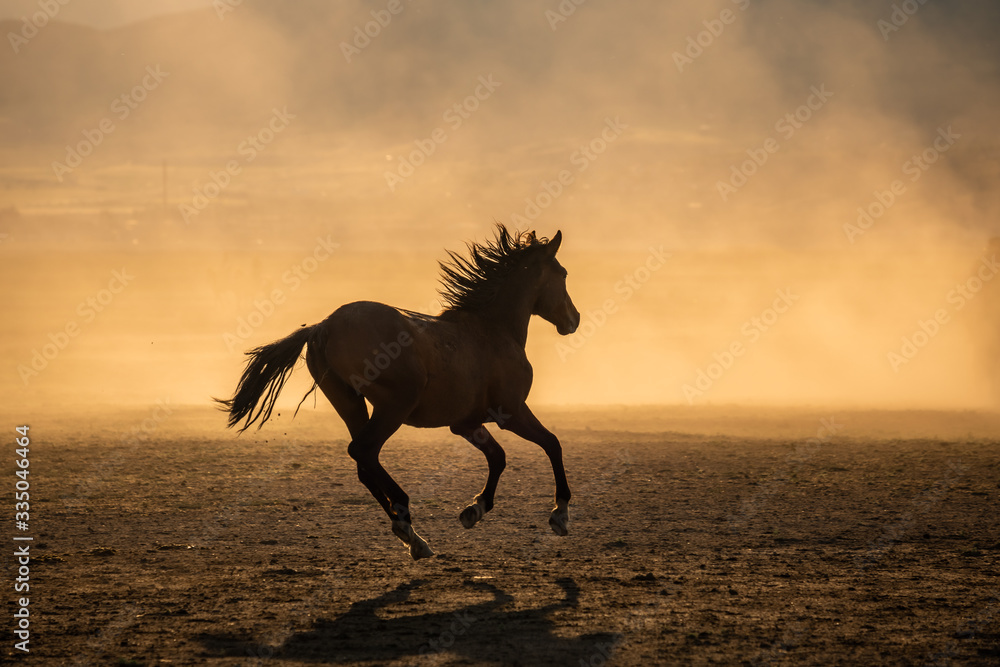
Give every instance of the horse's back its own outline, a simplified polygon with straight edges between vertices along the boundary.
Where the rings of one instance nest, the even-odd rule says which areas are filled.
[[[338,307],[327,319],[326,324],[340,328],[345,327],[363,332],[374,333],[381,333],[387,327],[401,327],[406,319],[398,309],[382,303],[370,301],[355,301]]]
[[[412,346],[414,331],[411,321],[397,309],[382,303],[367,301],[357,301],[342,306],[336,310],[321,324],[326,342],[324,353],[331,369],[342,378],[349,381],[356,375],[371,384],[376,380],[374,376],[383,377],[383,381],[393,377],[398,381],[407,375],[419,376],[421,370],[409,350]]]
[[[422,426],[447,426],[458,416],[470,410],[476,399],[478,372],[476,366],[482,358],[460,325],[434,317],[401,310],[379,302],[359,301],[341,306],[322,323],[324,344],[322,352],[330,370],[367,399],[375,408],[410,405],[413,419],[407,418],[407,423]]]

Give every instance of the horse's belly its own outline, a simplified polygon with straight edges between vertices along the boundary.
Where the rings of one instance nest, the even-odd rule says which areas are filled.
[[[416,320],[382,304],[357,302],[340,307],[327,321],[330,340],[327,361],[331,370],[366,398],[376,410],[412,406],[403,422],[415,427],[441,427],[462,423],[494,421],[493,415],[522,402],[530,383],[530,365],[507,362],[510,350],[495,348],[460,325],[431,318]]]
[[[407,424],[419,427],[432,427],[449,426],[468,419],[479,411],[485,402],[485,390],[482,380],[472,368],[465,366],[453,359],[445,362],[436,367],[427,368],[427,382],[414,409],[407,420]]]

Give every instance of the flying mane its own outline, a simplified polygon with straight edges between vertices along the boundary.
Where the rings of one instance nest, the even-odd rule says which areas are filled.
[[[451,261],[439,262],[441,270],[441,285],[439,292],[445,304],[445,312],[476,309],[490,303],[496,295],[504,276],[524,261],[525,257],[546,243],[547,239],[536,237],[534,232],[511,232],[501,223],[497,223],[494,239],[481,243],[468,243],[469,258],[464,257],[452,251],[447,251]]]

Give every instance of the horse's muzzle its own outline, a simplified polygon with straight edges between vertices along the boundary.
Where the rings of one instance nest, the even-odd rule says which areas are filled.
[[[561,335],[569,335],[575,333],[579,326],[581,320],[580,313],[574,309],[573,309],[568,322],[563,324],[557,325],[557,332]]]

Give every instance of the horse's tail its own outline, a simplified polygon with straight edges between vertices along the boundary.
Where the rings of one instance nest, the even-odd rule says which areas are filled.
[[[245,354],[251,357],[239,381],[233,398],[228,400],[214,399],[224,411],[229,412],[228,427],[233,427],[245,418],[246,422],[240,429],[240,433],[259,420],[259,429],[270,417],[277,398],[311,336],[316,325],[308,327],[302,327],[287,337],[252,350]]]

